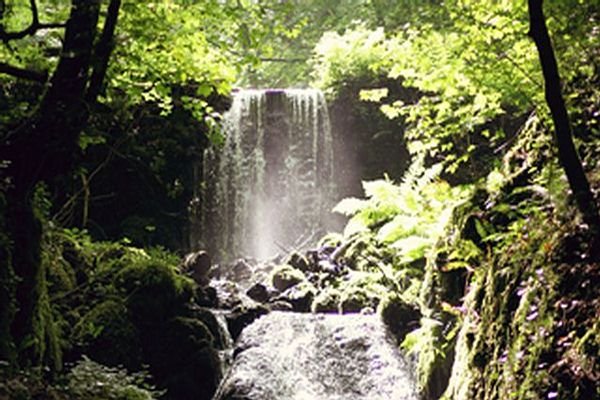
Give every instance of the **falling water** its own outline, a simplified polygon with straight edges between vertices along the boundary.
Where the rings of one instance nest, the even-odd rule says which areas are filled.
[[[226,136],[224,145],[220,148],[213,146],[206,151],[204,158],[204,182],[203,205],[201,214],[202,244],[222,261],[244,256],[266,259],[280,253],[289,251],[321,235],[327,227],[327,217],[334,201],[332,137],[325,99],[321,92],[313,89],[296,89],[272,90],[244,90],[234,93],[232,107],[225,116],[224,131]]]

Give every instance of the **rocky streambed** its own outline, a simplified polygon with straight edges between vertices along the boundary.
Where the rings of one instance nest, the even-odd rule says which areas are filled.
[[[377,315],[348,314],[344,315],[299,313],[275,311],[261,317],[246,328],[236,343],[234,361],[218,390],[214,400],[244,399],[249,400],[363,400],[382,400],[386,399],[403,400],[418,400],[409,364],[400,354],[394,341]]]
[[[386,298],[362,285],[363,272],[354,270],[332,257],[333,250],[324,248],[302,254],[295,253],[280,262],[261,263],[239,260],[230,265],[212,266],[206,253],[200,252],[188,256],[184,268],[200,285],[198,299],[216,315],[220,323],[213,326],[220,337],[229,335],[228,340],[221,340],[222,378],[213,400],[278,400],[303,399],[342,400],[381,399],[410,400],[419,398],[411,364],[398,350],[399,340],[419,322],[420,314],[414,307],[393,296]]]

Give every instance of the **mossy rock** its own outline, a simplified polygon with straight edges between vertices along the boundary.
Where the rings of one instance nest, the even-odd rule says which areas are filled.
[[[292,286],[275,299],[289,302],[292,305],[293,311],[300,312],[306,312],[310,311],[312,302],[315,297],[316,291],[315,287],[307,281],[304,281]]]
[[[302,255],[296,252],[294,252],[289,256],[287,262],[285,263],[300,271],[304,272],[304,273],[313,269],[308,259]]]
[[[408,333],[418,328],[421,317],[420,309],[406,302],[397,295],[393,293],[382,300],[378,307],[378,314],[381,314],[382,319],[399,342],[403,340]]]
[[[213,311],[209,309],[197,307],[190,314],[190,318],[200,321],[209,331],[213,339],[211,345],[211,346],[221,350],[225,349],[227,341],[227,337],[225,335],[229,336],[229,333],[225,331],[219,322]]]
[[[98,304],[86,313],[74,329],[72,341],[76,347],[75,353],[85,354],[101,364],[112,366],[121,365],[133,369],[140,367],[142,363],[141,345],[138,331],[129,318],[127,306],[122,299],[111,299]]]
[[[305,275],[300,271],[296,269],[289,265],[282,265],[275,268],[271,274],[271,280],[273,287],[274,287],[281,292],[283,292],[291,287],[300,283],[306,280]]]
[[[168,389],[168,399],[211,399],[221,378],[221,366],[217,351],[212,346],[214,339],[209,328],[200,320],[196,318],[176,317],[166,323],[161,330],[146,338],[145,351],[149,358],[150,372],[160,387]]]
[[[176,266],[168,264],[160,260],[150,259],[131,264],[117,274],[116,285],[127,298],[127,303],[130,314],[135,324],[139,326],[159,323],[176,314],[176,309],[192,299],[194,292],[194,283],[189,279],[179,274]]]
[[[367,289],[360,287],[352,287],[342,292],[339,305],[339,312],[343,314],[348,313],[360,312],[361,311],[368,308],[376,308],[379,301],[375,295]]]
[[[320,292],[313,301],[311,307],[311,311],[315,313],[337,313],[340,305],[341,295],[340,291],[331,287]]]

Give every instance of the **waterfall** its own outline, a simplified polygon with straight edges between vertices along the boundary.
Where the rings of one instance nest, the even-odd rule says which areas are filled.
[[[234,93],[232,105],[224,117],[225,142],[222,147],[212,146],[204,153],[201,222],[201,244],[223,262],[245,256],[264,259],[289,251],[322,235],[327,228],[327,219],[334,201],[333,166],[333,144],[327,106],[321,91],[310,89],[242,90]]]

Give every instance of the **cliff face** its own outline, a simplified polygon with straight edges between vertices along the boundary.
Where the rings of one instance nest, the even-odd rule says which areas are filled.
[[[456,356],[449,385],[444,398],[460,400],[467,399],[591,399],[598,398],[598,372],[600,335],[598,319],[599,311],[599,289],[592,283],[598,281],[600,270],[599,264],[586,262],[585,250],[578,252],[586,239],[566,226],[547,219],[534,218],[524,225],[519,237],[502,253],[492,257],[477,270],[465,302],[456,348]]]
[[[423,292],[424,298],[430,299],[432,314],[448,315],[445,332],[438,335],[441,350],[427,363],[421,358],[421,377],[428,398],[438,398],[440,386],[445,388],[442,398],[447,400],[540,399],[600,399],[600,289],[596,283],[600,277],[599,255],[591,254],[589,233],[574,209],[562,172],[543,151],[534,152],[524,159],[516,160],[514,151],[504,159],[508,178],[499,190],[480,190],[460,209],[455,212],[454,238],[448,238],[450,245],[441,246],[434,261],[429,261]],[[453,257],[463,253],[463,261],[467,261],[461,268],[453,269]],[[447,372],[448,365],[452,365],[449,380],[440,382],[440,372]],[[532,140],[525,137],[516,148]],[[591,170],[587,172],[592,178],[596,174]]]

